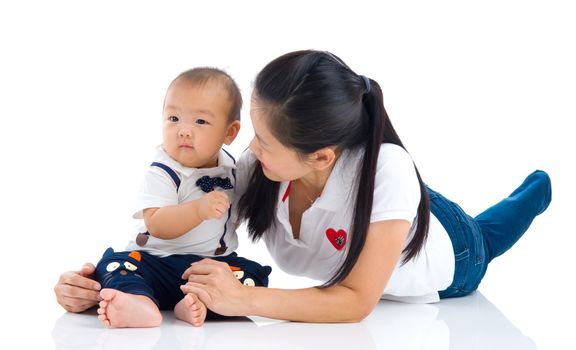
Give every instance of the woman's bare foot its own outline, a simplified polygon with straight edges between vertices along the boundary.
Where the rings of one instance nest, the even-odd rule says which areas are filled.
[[[159,326],[162,320],[162,316],[156,304],[147,296],[130,294],[113,289],[102,289],[100,295],[103,300],[99,303],[98,318],[104,325],[118,328],[155,327]]]
[[[207,309],[204,303],[200,301],[198,297],[194,294],[189,293],[185,295],[183,299],[175,306],[174,310],[176,318],[187,322],[195,326],[202,326],[206,318]]]

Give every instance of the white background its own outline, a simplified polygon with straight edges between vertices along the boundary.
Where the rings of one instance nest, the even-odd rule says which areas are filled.
[[[191,67],[208,65],[223,68],[239,82],[245,102],[241,132],[230,151],[237,156],[253,136],[247,109],[253,78],[267,62],[288,51],[310,48],[333,51],[357,72],[378,81],[383,88],[387,111],[427,183],[475,214],[511,192],[528,173],[538,168],[548,171],[553,181],[553,203],[512,250],[492,263],[480,290],[511,322],[541,348],[554,348],[567,341],[574,322],[560,320],[576,313],[574,298],[574,178],[574,127],[576,87],[576,15],[571,1],[370,1],[294,1],[286,2],[258,1],[95,1],[7,1],[0,3],[0,207],[3,276],[0,292],[6,322],[49,330],[62,311],[55,303],[52,289],[62,271],[77,269],[86,261],[96,262],[106,247],[123,248],[132,229],[131,210],[132,199],[155,146],[161,142],[160,114],[166,86],[178,73]],[[241,230],[241,254],[272,264],[262,246],[251,247]],[[271,281],[273,286],[301,286],[310,281],[288,277],[275,268]],[[30,328],[17,328],[11,334],[23,337]]]

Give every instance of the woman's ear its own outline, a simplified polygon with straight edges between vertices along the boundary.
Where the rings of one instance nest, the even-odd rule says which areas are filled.
[[[333,165],[337,158],[336,148],[332,147],[325,147],[313,153],[310,158],[311,164],[312,167],[317,170],[323,170]]]
[[[240,122],[238,121],[233,121],[228,127],[227,129],[226,136],[224,140],[224,144],[229,145],[232,143],[238,134],[240,129]]]

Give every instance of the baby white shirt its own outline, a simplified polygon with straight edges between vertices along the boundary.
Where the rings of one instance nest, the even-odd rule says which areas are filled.
[[[145,176],[136,200],[134,218],[138,220],[137,232],[127,246],[126,250],[142,250],[154,255],[165,256],[176,254],[192,254],[209,257],[216,256],[215,252],[223,243],[227,248],[223,255],[228,255],[238,248],[238,240],[235,229],[230,220],[231,208],[222,218],[206,220],[185,234],[174,239],[165,240],[156,238],[150,235],[144,246],[139,246],[136,242],[137,233],[148,232],[143,219],[143,210],[149,208],[156,208],[183,203],[201,198],[205,193],[196,183],[202,176],[229,178],[232,185],[235,186],[235,173],[236,167],[234,159],[224,150],[220,150],[217,166],[212,168],[190,168],[182,165],[171,157],[159,145],[153,162],[164,164],[174,171],[180,180],[178,188],[171,176],[162,168],[155,166],[151,166]],[[216,188],[215,190],[222,191],[228,195],[230,203],[233,203],[235,189],[228,189]]]

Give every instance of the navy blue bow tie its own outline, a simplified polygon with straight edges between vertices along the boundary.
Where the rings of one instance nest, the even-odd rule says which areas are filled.
[[[232,189],[233,187],[229,178],[228,177],[224,178],[216,177],[203,176],[197,180],[196,185],[200,187],[202,191],[207,193],[213,191],[215,187],[220,187],[226,190],[228,189]]]

